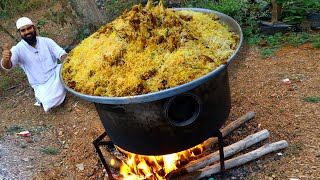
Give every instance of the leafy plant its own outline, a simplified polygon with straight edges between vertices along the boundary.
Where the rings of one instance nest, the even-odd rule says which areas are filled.
[[[303,149],[304,147],[302,143],[297,143],[295,144],[290,144],[287,151],[288,154],[295,155],[299,154]]]
[[[249,37],[259,32],[259,18],[261,15],[259,9],[264,7],[265,4],[261,3],[260,5],[263,4],[263,6],[257,6],[252,3],[248,0],[240,0],[236,1],[232,0],[221,0],[217,1],[199,0],[201,1],[188,0],[188,7],[196,7],[209,9],[221,12],[228,15],[233,18],[239,23],[243,30],[244,35],[245,37]]]
[[[46,23],[47,25],[47,20],[43,18],[38,20],[37,20],[35,24],[35,26],[40,36],[45,36],[48,34],[42,31],[42,30],[44,27]]]
[[[106,14],[106,17],[110,17],[110,19],[108,19],[108,21],[113,19],[121,14],[124,10],[129,9],[134,5],[142,2],[140,1],[142,0],[134,0],[130,1],[124,0],[109,0],[108,3],[104,4],[97,5],[101,7],[100,8],[104,9]],[[156,1],[155,3],[157,3]]]
[[[10,133],[17,133],[23,130],[23,127],[20,125],[14,125],[10,127],[6,130],[6,131]]]
[[[287,39],[288,39],[288,40],[291,44],[292,45],[296,47],[297,47],[304,43],[312,41],[312,36],[311,38],[310,34],[306,33],[291,33]]]
[[[23,71],[20,67],[16,67],[18,68],[15,68],[9,72],[4,72],[3,74],[0,70],[0,80],[1,78],[0,85],[0,91],[3,92],[7,91],[11,86],[14,86],[18,84],[21,84],[21,82],[25,82],[24,79],[26,76]],[[12,77],[16,77],[17,78],[12,78]]]
[[[48,155],[57,155],[59,152],[59,150],[54,148],[45,148],[47,149],[43,149],[42,148],[41,153]]]
[[[9,18],[19,14],[25,13],[25,12],[39,8],[43,6],[43,4],[47,4],[46,2],[48,1],[44,0],[31,0],[27,1],[23,0],[1,0],[0,3],[0,11],[1,17],[4,17]]]
[[[51,125],[45,125],[47,126],[43,126],[35,129],[30,130],[31,133],[39,133],[47,131],[51,128]]]
[[[307,11],[311,10],[320,11],[320,1],[318,0],[298,0],[298,2],[302,2],[300,3],[304,5],[303,6]]]
[[[320,103],[320,96],[311,96],[307,97],[303,98],[303,99],[305,102],[314,103]]]
[[[314,42],[312,48],[319,49],[320,47],[320,41],[316,41],[318,42]]]
[[[251,45],[255,45],[259,47],[260,48],[262,57],[265,58],[269,57],[274,55],[277,50],[281,47],[285,45],[291,45],[297,47],[304,43],[309,42],[313,42],[313,48],[320,48],[320,34],[318,33],[314,33],[312,34],[303,32],[301,33],[295,33],[293,32],[287,35],[283,35],[282,33],[278,33],[274,35],[262,35],[256,34],[248,38],[248,44]],[[265,45],[261,45],[261,41],[265,42],[263,44]]]
[[[79,30],[76,36],[76,39],[79,41],[81,41],[86,38],[90,35],[90,31],[88,27],[86,26],[83,27],[83,28]]]

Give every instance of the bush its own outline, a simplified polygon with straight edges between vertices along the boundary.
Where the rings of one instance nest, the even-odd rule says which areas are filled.
[[[37,9],[43,6],[43,4],[47,4],[47,0],[31,0],[27,1],[23,0],[1,0],[0,3],[0,16],[6,19],[13,17],[18,14],[22,14],[28,11],[32,10]]]

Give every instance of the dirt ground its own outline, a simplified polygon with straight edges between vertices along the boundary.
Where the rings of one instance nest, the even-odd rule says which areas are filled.
[[[265,59],[261,58],[259,52],[256,48],[244,45],[234,62],[228,67],[232,101],[232,109],[226,125],[235,120],[249,111],[256,112],[256,117],[230,134],[225,139],[226,145],[233,143],[249,135],[264,129],[269,130],[271,137],[249,149],[251,150],[268,143],[285,140],[289,143],[289,147],[283,150],[269,154],[244,165],[228,170],[224,177],[217,176],[213,178],[230,179],[320,179],[320,103],[304,102],[303,98],[311,96],[320,96],[320,50],[311,48],[312,44],[304,44],[299,47],[293,47],[287,46],[280,49],[275,56]],[[13,77],[12,84],[0,93],[0,179],[105,179],[105,171],[95,151],[92,141],[98,137],[104,130],[93,103],[87,102],[68,92],[67,101],[61,106],[46,113],[39,107],[33,105],[35,101],[33,91],[24,76]],[[51,38],[62,44],[67,44],[69,40],[57,33]],[[16,136],[16,132],[25,130],[31,131],[31,137],[27,138]],[[0,73],[0,79],[13,74],[7,73]],[[281,81],[287,78],[291,81],[287,84]],[[5,38],[0,45],[11,40]],[[66,27],[60,31],[66,31],[68,27]]]

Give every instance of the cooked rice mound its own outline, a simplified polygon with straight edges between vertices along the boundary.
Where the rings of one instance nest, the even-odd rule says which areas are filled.
[[[177,11],[165,9],[161,0],[158,6],[152,7],[152,1],[149,1],[145,8],[140,5],[136,5],[132,7],[131,11],[126,11],[119,17],[101,28],[83,41],[68,54],[62,69],[62,78],[67,86],[80,93],[89,95],[118,97],[138,95],[159,91],[181,85],[203,76],[207,74],[227,61],[235,51],[239,43],[239,35],[232,32],[225,24],[221,23],[216,15],[187,10]]]

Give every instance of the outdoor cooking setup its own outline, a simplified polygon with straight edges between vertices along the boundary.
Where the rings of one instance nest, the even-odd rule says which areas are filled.
[[[231,105],[231,100],[227,66],[233,61],[241,47],[243,39],[242,31],[238,23],[228,16],[222,13],[206,9],[192,8],[178,8],[174,10],[189,10],[206,13],[213,13],[217,15],[220,21],[226,24],[235,34],[239,35],[240,39],[239,43],[235,51],[229,59],[223,64],[209,73],[197,79],[179,86],[151,93],[132,96],[122,97],[94,96],[80,93],[64,84],[66,89],[77,96],[88,101],[93,102],[103,125],[105,132],[96,139],[93,143],[98,155],[108,174],[109,178],[114,179],[111,171],[99,146],[118,147],[125,151],[140,155],[153,156],[164,155],[181,152],[194,147],[206,141],[210,144],[217,141],[219,148],[218,154],[208,156],[210,160],[202,161],[201,159],[177,172],[168,176],[173,178],[178,175],[197,170],[201,167],[205,167],[218,160],[220,162],[218,167],[213,167],[219,172],[223,173],[225,169],[229,169],[239,164],[227,161],[225,166],[225,158],[243,149],[268,137],[269,133],[266,131],[251,136],[238,143],[245,143],[246,147],[235,143],[235,146],[239,148],[229,147],[224,148],[223,139],[228,133],[248,120],[254,117],[253,113],[248,114],[229,126],[221,130],[230,113]],[[193,174],[185,179],[196,179],[207,176],[207,173],[214,173],[210,170],[204,170],[204,175]],[[282,142],[277,148],[273,148],[271,151],[284,147],[288,144]],[[107,141],[103,140],[107,135],[111,139]]]
[[[240,36],[240,42],[234,54],[229,58],[227,62],[208,74],[200,78],[180,86],[152,93],[126,97],[105,97],[88,95],[77,92],[65,85],[67,90],[83,99],[93,102],[95,106],[106,132],[96,139],[93,143],[102,162],[109,176],[113,176],[100,150],[99,146],[104,145],[115,145],[129,152],[144,155],[162,155],[179,152],[193,147],[212,137],[218,137],[219,141],[220,161],[222,172],[224,169],[223,138],[220,129],[228,117],[231,107],[231,101],[228,74],[227,68],[229,63],[233,60],[240,48],[242,43],[242,31],[238,23],[228,16],[222,13],[206,9],[190,8],[178,8],[175,10],[182,10],[186,9],[206,13],[213,13],[217,15],[219,19],[231,28],[231,30]],[[102,141],[105,136],[109,137],[112,141]]]
[[[222,13],[205,9],[191,8],[178,8],[175,10],[182,10],[186,9],[206,13],[213,13],[217,15],[222,22],[229,26],[231,30],[240,36],[240,42],[235,53],[229,58],[227,62],[210,73],[200,78],[180,86],[152,93],[135,96],[123,97],[105,97],[88,95],[77,92],[65,85],[67,90],[83,99],[93,102],[95,106],[106,132],[97,138],[93,143],[102,162],[109,176],[113,178],[112,174],[104,158],[99,146],[104,145],[115,145],[129,152],[144,155],[162,155],[179,152],[193,147],[212,137],[218,137],[219,141],[220,161],[222,172],[224,169],[223,138],[220,129],[228,117],[231,107],[231,101],[228,74],[227,68],[229,63],[233,60],[240,48],[242,43],[242,31],[238,23],[228,16]],[[102,141],[105,136],[109,137],[112,141]]]

